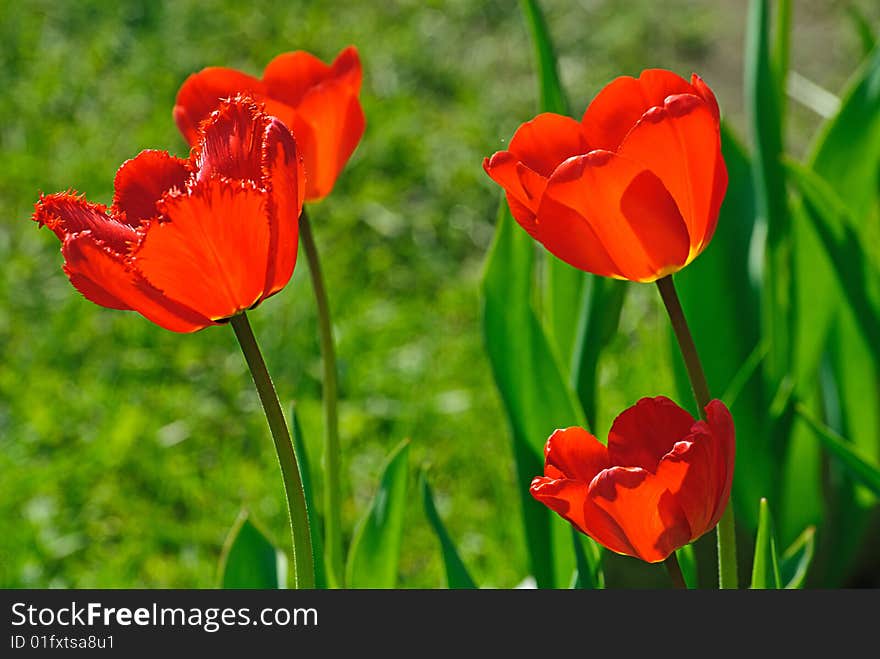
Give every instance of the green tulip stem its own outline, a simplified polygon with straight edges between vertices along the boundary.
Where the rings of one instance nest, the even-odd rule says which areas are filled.
[[[705,374],[683,311],[671,275],[659,279],[656,283],[669,317],[682,355],[701,418],[706,421],[706,407],[711,399]],[[719,578],[719,587],[723,589],[738,588],[734,518],[733,507],[728,504],[717,526]]]
[[[326,565],[331,584],[340,587],[344,587],[343,558],[343,548],[341,528],[341,452],[338,429],[337,394],[337,369],[329,303],[317,249],[307,212],[303,209],[300,219],[300,236],[308,263],[312,286],[316,300],[319,334],[323,365],[324,445],[324,516]]]
[[[246,314],[242,312],[231,319],[232,326],[248,365],[268,422],[282,474],[293,544],[294,577],[296,588],[315,588],[313,553],[305,496],[298,464],[289,432],[275,389]]]

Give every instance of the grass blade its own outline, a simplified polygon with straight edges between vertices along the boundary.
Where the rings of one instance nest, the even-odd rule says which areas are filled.
[[[799,403],[795,407],[796,413],[811,427],[830,454],[840,461],[854,478],[872,491],[875,496],[880,496],[880,466],[873,464],[853,450],[851,442],[847,440],[819,421],[815,419],[806,407]]]
[[[440,543],[447,580],[447,587],[451,589],[472,589],[478,588],[460,557],[458,552],[441,519],[434,503],[432,492],[429,484],[426,470],[422,468],[419,479],[425,513]]]
[[[349,552],[346,568],[346,585],[350,588],[392,588],[396,585],[407,495],[409,440],[404,440],[391,453],[382,474],[378,488],[365,515],[360,522],[355,532]]]
[[[286,589],[287,569],[287,559],[284,553],[278,550],[261,530],[250,521],[248,512],[243,509],[234,523],[224,543],[218,570],[218,584],[221,589]]]
[[[811,526],[806,528],[782,555],[779,566],[781,581],[785,589],[798,589],[803,588],[807,572],[815,552],[815,527]]]
[[[751,589],[781,589],[781,580],[772,518],[766,498],[760,499],[759,520],[753,564]]]

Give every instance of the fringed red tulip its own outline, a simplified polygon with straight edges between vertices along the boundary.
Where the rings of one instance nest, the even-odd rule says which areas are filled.
[[[330,193],[338,176],[358,144],[365,128],[365,117],[359,101],[362,73],[358,52],[353,45],[340,52],[330,66],[305,51],[299,51],[281,54],[273,59],[264,70],[262,78],[257,78],[229,68],[211,67],[189,76],[178,92],[173,114],[178,127],[190,144],[196,144],[200,122],[217,108],[222,99],[240,93],[246,93],[264,104],[268,113],[277,117],[292,130],[303,158],[307,177],[306,200],[318,200]]]
[[[41,196],[32,219],[50,228],[61,241],[65,272],[74,286],[91,302],[114,309],[134,310],[160,326],[176,332],[190,332],[225,321],[282,289],[291,278],[297,254],[298,222],[304,196],[303,163],[288,127],[247,98],[237,97],[220,105],[201,126],[195,149],[186,161],[162,151],[147,150],[120,166],[114,182],[115,196],[109,209],[70,192]]]
[[[712,238],[727,185],[727,174],[721,151],[718,104],[710,88],[695,74],[689,83],[669,70],[645,70],[638,79],[621,76],[606,86],[590,104],[581,121],[550,113],[541,114],[518,128],[507,149],[483,160],[484,170],[505,190],[510,210],[518,223],[553,254],[574,267],[599,275],[648,283],[682,269],[703,251]]]
[[[581,531],[612,551],[653,563],[663,561],[675,550],[697,539],[717,524],[728,503],[734,468],[735,439],[732,416],[722,402],[713,399],[705,409],[707,421],[697,421],[667,397],[642,398],[617,417],[611,428],[607,448],[583,428],[572,427],[555,431],[546,443],[544,476],[533,479],[530,490],[532,496],[559,514]]]

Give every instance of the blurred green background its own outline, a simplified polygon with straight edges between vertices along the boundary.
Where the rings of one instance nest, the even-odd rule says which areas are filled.
[[[479,166],[483,157],[502,148],[519,124],[535,115],[536,87],[531,47],[521,15],[513,1],[264,2],[253,8],[234,2],[0,2],[0,7],[0,264],[0,583],[1,587],[211,587],[223,538],[244,505],[280,544],[287,540],[284,500],[268,430],[232,331],[221,326],[190,335],[171,334],[135,314],[100,309],[77,294],[62,273],[58,241],[28,219],[39,193],[77,189],[94,201],[110,203],[115,168],[144,148],[161,148],[183,156],[187,150],[170,117],[176,90],[188,74],[208,65],[226,65],[256,74],[279,52],[305,48],[328,62],[345,44],[357,44],[364,66],[365,136],[330,197],[310,209],[327,277],[340,361],[341,425],[347,505],[343,513],[347,538],[374,490],[385,454],[403,438],[412,438],[412,465],[428,464],[440,512],[478,584],[513,587],[527,575],[517,488],[504,416],[481,343],[479,282],[500,193]],[[700,75],[714,88],[729,124],[745,135],[742,65],[745,1],[582,1],[544,3],[573,110],[578,116],[595,93],[614,77],[654,66]],[[313,457],[321,455],[320,365],[313,297],[302,260],[289,286],[250,315],[284,405],[295,400]],[[620,332],[600,363],[599,436],[606,433],[613,416],[641,396],[674,392],[666,323],[653,287],[633,286],[623,311]],[[846,8],[855,3],[875,26],[880,19],[878,3],[798,0],[794,7],[792,70],[836,93],[861,59],[861,45]],[[413,485],[403,542],[400,586],[438,587],[444,584],[439,550]],[[801,155],[820,118],[793,101],[787,126],[789,151]]]

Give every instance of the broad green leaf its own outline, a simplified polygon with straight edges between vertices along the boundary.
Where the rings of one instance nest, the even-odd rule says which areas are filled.
[[[796,412],[811,427],[828,451],[832,455],[844,465],[852,476],[871,491],[876,496],[880,496],[880,466],[868,460],[852,448],[853,444],[813,417],[807,408],[801,404],[797,404],[795,408]]]
[[[753,171],[757,215],[765,230],[766,237],[762,294],[762,316],[763,334],[769,341],[769,351],[765,364],[768,383],[774,391],[789,373],[792,359],[791,334],[794,310],[793,304],[792,251],[789,216],[786,200],[784,171],[779,161],[783,148],[783,117],[780,103],[783,93],[772,59],[769,40],[770,22],[768,0],[750,0],[745,52],[745,95],[751,135],[755,148]]]
[[[810,159],[811,167],[831,185],[857,218],[862,218],[876,201],[877,193],[877,174],[880,167],[880,84],[880,48],[875,48],[869,60],[857,71],[844,94],[840,111],[820,129]]]
[[[783,122],[786,114],[786,95],[785,90],[789,67],[790,45],[792,14],[792,0],[777,0],[776,4],[774,37],[772,51],[772,64],[777,81],[780,95],[779,104],[781,118]]]
[[[753,563],[751,589],[781,589],[781,582],[774,530],[772,518],[766,498],[761,498],[760,503],[758,528]]]
[[[527,233],[515,224],[506,204],[501,203],[494,242],[489,254],[483,280],[483,322],[487,353],[509,422],[516,465],[516,475],[523,513],[531,570],[539,587],[566,587],[576,564],[568,533],[568,524],[530,496],[528,486],[534,477],[543,473],[543,446],[556,428],[584,424],[583,414],[531,305],[531,291],[534,260],[534,243]],[[564,545],[554,546],[552,537],[566,533]]]
[[[346,585],[350,588],[394,588],[397,580],[404,516],[408,498],[407,493],[409,440],[404,440],[390,454],[382,474],[378,488],[365,515],[357,526],[349,552],[346,568]]]
[[[880,406],[865,403],[869,400],[880,401],[880,372],[877,360],[877,346],[866,343],[858,328],[854,312],[844,304],[836,319],[829,336],[828,368],[830,377],[822,378],[827,390],[826,408],[836,407],[835,414],[826,416],[827,423],[841,435],[850,439],[853,451],[870,463],[877,464],[880,459]],[[823,546],[826,551],[819,562],[822,566],[820,573],[824,585],[837,586],[844,582],[865,542],[869,542],[864,533],[869,530],[878,496],[860,482],[843,466],[832,460],[826,473],[833,489],[828,499],[827,523],[822,529],[833,541]]]
[[[785,589],[798,589],[803,588],[807,572],[815,552],[815,527],[811,526],[806,528],[790,546],[786,549],[781,558],[779,566],[781,581]]]
[[[434,503],[432,492],[428,480],[426,470],[422,468],[419,479],[425,513],[439,541],[447,579],[447,587],[451,589],[472,589],[477,587],[460,557],[458,552],[441,519]]]
[[[872,346],[875,364],[880,366],[880,279],[880,273],[866,252],[855,228],[856,223],[850,210],[835,191],[823,178],[813,171],[792,161],[787,161],[786,165],[791,179],[797,186],[805,202],[805,217],[809,219],[824,248],[833,268],[842,292],[853,311],[859,328],[867,345]]]
[[[880,400],[877,375],[880,364],[880,300],[877,287],[880,282],[880,273],[864,249],[865,241],[860,239],[850,209],[818,174],[795,163],[787,163],[792,180],[796,182],[804,202],[804,217],[808,219],[820,240],[835,273],[841,294],[847,304],[841,305],[832,325],[828,353],[829,377],[823,378],[827,395],[833,402],[834,425],[854,440],[853,449],[866,456],[880,457],[880,413],[875,405],[864,405],[866,399]],[[844,475],[835,479],[835,494],[827,504],[829,524],[830,549],[820,558],[818,570],[825,584],[835,585],[845,577],[848,566],[858,552],[876,496]]]
[[[576,342],[572,362],[572,381],[590,428],[598,428],[597,407],[597,376],[600,356],[602,351],[616,334],[624,301],[628,288],[628,283],[611,279],[591,276],[585,282]]]
[[[576,571],[573,578],[571,588],[576,589],[601,589],[605,587],[605,578],[601,560],[602,548],[592,539],[577,531],[572,526],[571,531],[576,561]]]
[[[823,496],[823,455],[818,441],[812,431],[795,417],[793,420],[786,444],[786,451],[779,468],[780,472],[778,494],[780,502],[776,507],[778,512],[776,530],[778,540],[781,547],[791,543],[807,525],[822,525],[826,512],[826,503]],[[821,409],[822,403],[821,389],[818,380],[811,389],[803,395],[801,402],[813,409]],[[793,401],[789,401],[789,408],[793,411]]]
[[[694,589],[698,588],[698,569],[696,555],[693,544],[689,544],[682,547],[675,552],[686,585],[688,589]]]
[[[815,380],[824,355],[830,374],[822,378],[826,408],[836,407],[836,418],[827,417],[835,431],[853,439],[853,451],[875,464],[880,454],[880,421],[876,405],[866,405],[864,401],[880,399],[877,375],[877,345],[873,338],[876,324],[877,276],[866,269],[865,286],[841,285],[833,261],[826,249],[829,235],[838,241],[844,265],[858,276],[847,276],[848,282],[859,278],[858,268],[870,268],[870,258],[863,257],[877,244],[878,200],[877,180],[880,175],[880,51],[877,47],[851,80],[837,115],[823,125],[811,150],[810,165],[849,212],[850,225],[842,224],[847,214],[824,213],[826,240],[817,232],[816,215],[797,223],[799,276],[802,287],[803,310],[796,342],[800,365],[798,379],[803,382]],[[830,587],[841,583],[861,542],[867,509],[875,496],[842,475],[840,466],[832,462],[833,505],[829,508],[825,535],[830,541],[823,544],[814,569],[823,584]],[[805,213],[816,210],[814,197]]]
[[[760,340],[759,295],[749,268],[750,248],[755,230],[754,189],[748,155],[725,124],[722,130],[722,149],[728,172],[728,187],[712,242],[694,262],[675,275],[674,281],[690,328],[702,361],[711,393],[720,398],[734,383],[739,391],[730,409],[737,425],[737,463],[750,465],[748,469],[737,469],[734,481],[734,500],[738,517],[754,530],[757,520],[753,502],[768,492],[777,480],[773,456],[768,449],[765,394],[759,371],[743,374],[743,365],[758,358],[753,357]],[[696,415],[697,411],[678,347],[670,329],[670,341],[680,402]]]
[[[218,575],[219,587],[225,589],[286,589],[287,569],[287,559],[284,553],[278,550],[261,530],[251,522],[247,510],[242,510],[233,525],[224,543],[219,564]]]
[[[327,579],[323,549],[322,520],[317,508],[307,447],[297,413],[295,403],[291,408],[291,433],[294,451],[298,464],[306,502],[307,513],[311,534],[315,572],[315,588],[327,588]]]
[[[563,366],[570,363],[575,342],[582,291],[588,275],[576,269],[544,251],[545,281],[542,309],[550,340],[555,347]],[[569,107],[559,76],[557,62],[552,40],[539,4],[536,0],[520,0],[520,6],[528,27],[534,49],[539,87],[539,111],[568,115]]]
[[[825,123],[817,134],[808,162],[809,166],[848,208],[858,234],[870,225],[869,216],[873,213],[876,222],[877,184],[880,155],[880,48],[876,48],[870,58],[856,72],[843,95],[841,107],[836,116]],[[838,300],[843,296],[834,273],[834,265],[823,248],[823,240],[818,234],[811,218],[797,218],[795,229],[797,245],[797,277],[800,293],[798,300],[799,314],[795,344],[798,361],[797,380],[803,383],[815,380],[831,323],[838,310]],[[830,235],[847,238],[840,228],[829,226]],[[840,216],[825,216],[831,221]]]
[[[556,58],[551,38],[544,17],[537,0],[520,0],[520,6],[530,32],[537,62],[540,97],[539,107],[541,112],[551,112],[564,115],[569,114],[568,103],[559,76]]]

